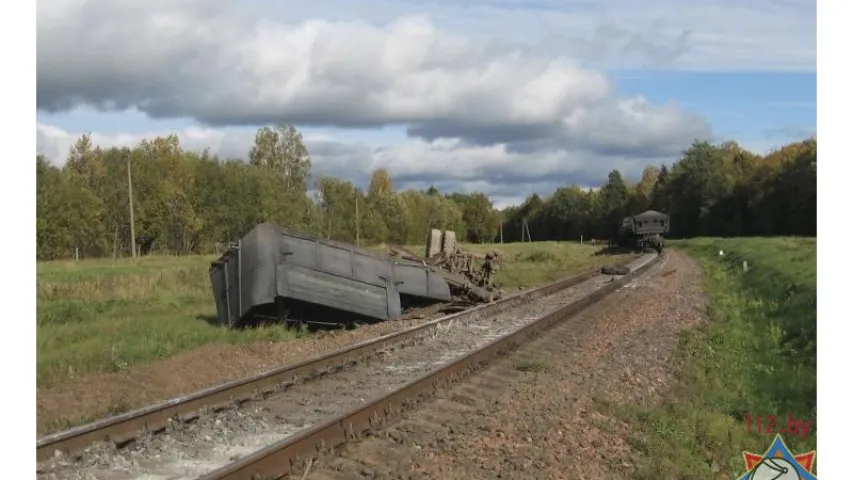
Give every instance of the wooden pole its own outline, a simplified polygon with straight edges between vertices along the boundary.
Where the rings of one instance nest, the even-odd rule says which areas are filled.
[[[128,190],[130,223],[131,249],[133,258],[137,258],[137,250],[135,240],[135,232],[134,209],[133,204],[132,181],[131,169],[130,154],[127,157]]]
[[[355,194],[355,204],[356,238],[356,245],[360,247],[360,235],[359,210],[358,193],[358,189],[356,189]]]

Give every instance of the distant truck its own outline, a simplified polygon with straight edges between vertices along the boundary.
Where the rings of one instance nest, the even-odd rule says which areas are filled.
[[[651,248],[661,253],[665,246],[664,235],[669,232],[670,224],[670,216],[664,213],[652,210],[648,210],[639,214],[626,217],[623,219],[617,231],[616,242],[619,246],[638,248],[643,250]]]

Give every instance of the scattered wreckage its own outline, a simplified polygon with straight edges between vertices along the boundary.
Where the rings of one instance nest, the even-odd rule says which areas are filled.
[[[427,241],[425,256],[421,258],[399,246],[389,246],[388,252],[391,257],[418,263],[442,275],[452,290],[455,298],[460,299],[466,299],[472,302],[487,303],[500,299],[501,291],[494,286],[494,275],[499,269],[501,259],[497,252],[489,252],[484,255],[482,263],[478,266],[478,262],[481,258],[471,253],[463,252],[456,241],[455,232],[433,229]]]
[[[455,241],[455,232],[433,230],[427,242],[427,254],[423,259],[401,248],[389,248],[389,254],[383,255],[346,243],[322,239],[268,223],[262,223],[249,232],[212,263],[209,271],[219,323],[231,328],[270,322],[343,326],[355,322],[373,322],[398,318],[408,311],[430,305],[463,300],[468,302],[487,303],[500,298],[500,292],[491,281],[499,263],[499,257],[493,253],[488,254],[481,266],[477,267],[474,255],[462,252]]]

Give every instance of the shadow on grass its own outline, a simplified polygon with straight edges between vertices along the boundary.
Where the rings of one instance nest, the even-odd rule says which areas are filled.
[[[612,245],[603,247],[595,252],[593,256],[615,256],[635,254],[640,252],[640,250],[633,248],[622,246]]]
[[[196,318],[198,320],[203,321],[209,325],[216,327],[222,326],[221,322],[220,322],[218,317],[214,315],[207,315],[201,314],[203,315],[197,315]]]

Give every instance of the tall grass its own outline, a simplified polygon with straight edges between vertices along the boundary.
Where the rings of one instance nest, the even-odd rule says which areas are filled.
[[[164,358],[207,343],[290,339],[297,334],[282,328],[267,328],[244,332],[229,331],[209,323],[216,313],[207,273],[210,257],[148,257],[135,260],[92,260],[77,262],[47,262],[38,264],[37,297],[37,381],[40,388],[55,382],[94,372],[119,371],[141,363]]]
[[[684,333],[679,346],[680,383],[670,400],[657,407],[613,406],[615,412],[633,424],[636,433],[630,441],[645,455],[645,461],[636,476],[643,479],[676,478],[706,479],[735,478],[745,470],[742,450],[763,454],[774,437],[765,433],[746,433],[745,415],[773,415],[784,421],[789,415],[799,419],[816,420],[816,240],[799,238],[701,239],[673,243],[696,259],[705,272],[705,287],[710,299],[710,321],[700,329]],[[783,434],[786,443],[796,454],[816,448],[816,423],[807,437]],[[744,260],[749,268],[743,271]]]

